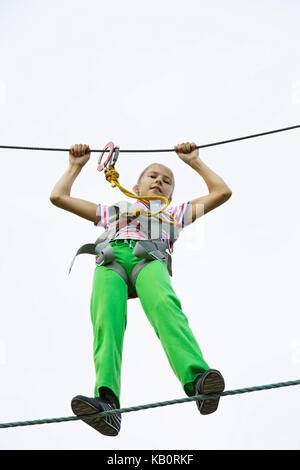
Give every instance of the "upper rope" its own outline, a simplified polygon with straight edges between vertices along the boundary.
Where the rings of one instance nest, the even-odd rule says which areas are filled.
[[[234,142],[257,137],[295,129],[300,127],[300,125],[295,125],[289,127],[268,131],[236,138],[205,144],[196,147],[197,149],[210,147]],[[14,146],[0,145],[0,148],[11,149],[35,150],[48,151],[69,151],[69,148],[60,148],[38,147],[18,146]],[[174,152],[174,148],[170,149],[140,149],[142,150],[134,149],[129,150],[125,149],[120,149],[120,152],[129,153],[157,152]],[[108,150],[95,149],[91,149],[90,152],[108,152]]]
[[[243,140],[262,136],[299,128],[300,124],[288,127],[240,137],[196,146],[196,149],[205,148]],[[159,199],[164,201],[165,205],[157,211],[152,213],[149,211],[145,211],[142,209],[138,209],[133,213],[128,213],[124,212],[120,214],[120,217],[125,214],[127,216],[135,217],[139,216],[141,212],[145,213],[148,217],[156,216],[160,213],[164,212],[170,201],[166,198],[162,196],[156,196],[148,195],[150,196],[139,197],[138,199],[147,204],[149,200]],[[114,163],[105,168],[105,178],[111,183],[112,187],[118,187],[123,193],[129,197],[137,199],[136,195],[132,193],[125,188],[121,186],[118,180],[120,174],[115,170]],[[30,147],[24,146],[12,146],[0,145],[0,148],[9,149],[37,150],[44,151],[69,151],[69,149],[63,148]],[[172,152],[176,149],[134,149],[127,150],[118,148],[118,152],[131,153],[158,152]],[[173,216],[168,214],[168,215],[172,222],[165,220],[165,222],[171,225],[176,225],[177,222]],[[104,150],[94,149],[89,150],[89,152],[102,152],[102,154],[111,151],[105,148]],[[163,221],[160,216],[159,220]]]

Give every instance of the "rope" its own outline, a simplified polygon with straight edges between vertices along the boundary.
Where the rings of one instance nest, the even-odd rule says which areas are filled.
[[[220,145],[257,137],[272,134],[289,130],[295,129],[300,127],[300,125],[297,125],[288,127],[274,130],[245,136],[216,142],[202,145],[196,147],[197,149],[210,147],[213,146]],[[69,148],[55,148],[37,147],[15,146],[10,146],[0,145],[0,148],[11,149],[33,150],[48,151],[69,151]],[[124,153],[161,152],[173,152],[176,150],[174,149],[154,149],[146,150],[148,149],[136,150],[128,150],[120,149],[119,151]],[[109,152],[109,149],[103,150],[93,149],[89,152]]]
[[[5,428],[41,424],[57,423],[61,422],[72,421],[82,419],[94,418],[96,416],[103,416],[113,414],[123,413],[145,409],[170,405],[193,401],[200,400],[204,400],[222,396],[235,395],[245,393],[289,386],[300,384],[300,380],[293,380],[295,381],[290,381],[264,385],[225,391],[219,394],[199,395],[184,398],[165,401],[136,406],[97,413],[90,415],[74,416],[55,418],[26,421],[13,422],[0,424],[0,428]]]

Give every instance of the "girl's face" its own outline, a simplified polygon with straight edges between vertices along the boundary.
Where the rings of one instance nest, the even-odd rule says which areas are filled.
[[[153,195],[158,195],[166,197],[171,202],[172,198],[169,196],[172,192],[173,186],[173,176],[170,170],[166,167],[158,164],[154,164],[149,168],[145,172],[139,184],[134,187],[135,192],[140,196]]]

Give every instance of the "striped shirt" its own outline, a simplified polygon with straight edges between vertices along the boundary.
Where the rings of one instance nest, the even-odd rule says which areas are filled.
[[[172,222],[170,215],[175,219],[177,223],[176,226],[178,231],[178,235],[183,228],[191,223],[191,221],[186,221],[185,218],[188,207],[190,202],[189,201],[173,207],[168,206],[160,215],[163,221]],[[140,229],[140,224],[134,224],[134,220],[133,222],[117,230],[114,235],[110,240],[125,239],[145,240],[149,239],[148,234]],[[106,230],[110,229],[109,218],[109,206],[104,204],[98,204],[96,214],[100,219],[98,223],[94,222],[94,225],[102,227]],[[173,253],[173,243],[171,243],[168,232],[162,229],[160,241],[164,241],[167,243],[167,247],[170,253]],[[145,210],[149,210],[149,206],[145,203],[139,200],[138,200],[133,204],[135,209],[135,207],[140,207]]]

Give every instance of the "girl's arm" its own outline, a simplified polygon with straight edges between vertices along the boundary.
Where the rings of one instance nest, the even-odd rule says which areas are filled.
[[[69,167],[67,170],[54,186],[50,196],[50,201],[56,206],[73,213],[88,220],[98,223],[100,218],[99,216],[96,216],[97,204],[84,200],[72,197],[70,195],[72,185],[84,165],[86,164],[90,157],[89,146],[85,145],[77,144],[70,148],[69,157]]]
[[[199,152],[194,142],[190,143],[188,142],[174,146],[175,150],[178,155],[184,162],[190,166],[203,178],[207,185],[209,193],[208,195],[202,196],[190,201],[189,207],[185,216],[185,223],[188,224],[195,221],[198,218],[221,205],[231,197],[232,191],[222,178],[206,165],[199,157]]]
[[[194,222],[198,218],[204,215],[208,212],[225,203],[232,195],[232,191],[222,178],[207,166],[201,159],[190,164],[190,166],[205,180],[210,194],[199,197],[191,201],[184,220]]]

